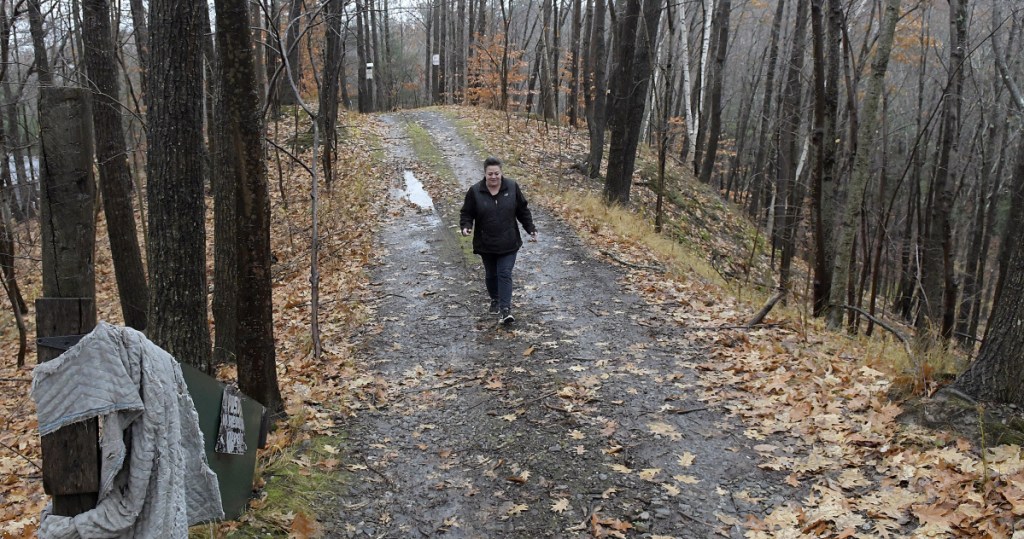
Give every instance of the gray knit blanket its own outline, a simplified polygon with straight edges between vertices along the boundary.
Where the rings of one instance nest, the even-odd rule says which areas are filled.
[[[98,538],[186,538],[190,524],[224,518],[216,474],[208,466],[195,406],[188,392],[177,360],[150,341],[139,331],[102,322],[89,334],[57,359],[38,365],[33,371],[32,396],[36,403],[40,435],[47,435],[66,425],[96,417],[101,421],[100,447],[101,463],[98,507],[75,517],[56,516],[44,509],[38,535],[43,539]],[[130,454],[126,449],[125,439],[130,439]]]

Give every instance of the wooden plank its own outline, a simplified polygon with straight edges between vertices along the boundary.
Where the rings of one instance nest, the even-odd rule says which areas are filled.
[[[54,515],[73,516],[95,507],[97,493],[99,489],[99,476],[98,423],[96,418],[65,427],[41,439],[44,490],[54,498]],[[96,323],[95,301],[91,298],[38,298],[36,304],[38,337],[48,337],[85,334],[92,330]],[[50,361],[60,355],[63,351],[42,346],[38,346],[38,362]]]

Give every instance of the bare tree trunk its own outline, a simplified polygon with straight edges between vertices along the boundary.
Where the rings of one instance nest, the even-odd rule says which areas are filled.
[[[236,185],[236,216],[238,220],[237,254],[238,284],[237,306],[238,318],[237,353],[239,388],[266,406],[271,414],[284,414],[284,408],[277,380],[273,331],[269,194],[263,144],[263,134],[246,0],[216,0],[217,34],[221,83],[217,85],[222,93],[219,123],[223,123],[225,134],[233,143],[223,149],[228,165],[229,180]]]
[[[385,110],[390,106],[386,98],[385,90],[386,86],[385,82],[382,78],[385,71],[384,66],[381,61],[381,44],[377,11],[375,4],[375,0],[366,0],[370,6],[369,14],[370,34],[370,40],[372,53],[371,55],[374,66],[374,79],[370,83],[374,88],[374,97],[375,105],[374,110]]]
[[[863,197],[869,174],[870,154],[872,150],[879,113],[879,103],[884,87],[884,81],[894,40],[896,23],[899,17],[900,0],[886,0],[885,9],[877,43],[870,77],[864,100],[864,113],[861,117],[862,126],[858,130],[857,152],[855,158],[854,174],[849,182],[842,222],[839,229],[835,250],[832,285],[830,295],[833,305],[829,310],[828,319],[828,326],[836,330],[843,325],[844,309],[838,308],[835,303],[836,299],[846,297],[850,274],[850,266],[853,259],[853,245],[862,208]]]
[[[942,136],[931,196],[933,198],[922,260],[925,313],[919,320],[918,327],[922,329],[930,329],[945,339],[951,336],[953,328],[956,295],[954,281],[952,233],[949,215],[952,208],[952,188],[950,184],[950,172],[958,158],[958,141],[960,130],[960,112],[963,82],[963,67],[966,51],[967,0],[950,0],[950,58],[946,93],[944,99]]]
[[[142,82],[143,94],[145,96],[147,92],[149,63],[149,30],[147,22],[147,16],[143,0],[130,0],[130,5],[135,43],[139,59],[140,69],[140,77]]]
[[[721,133],[722,92],[727,54],[731,0],[719,0],[712,24],[712,32],[716,33],[715,40],[714,70],[709,74],[710,87],[707,129],[708,133],[708,139],[702,159],[699,180],[706,184],[710,183],[716,160],[719,140]]]
[[[1006,237],[1012,253],[1002,289],[995,298],[993,310],[988,329],[977,359],[968,369],[957,378],[954,387],[976,398],[989,401],[1006,402],[1024,405],[1024,385],[1020,384],[1021,362],[1024,357],[1024,324],[1020,324],[1020,313],[1024,311],[1024,233]],[[1013,174],[1015,187],[1024,186],[1024,138],[1017,146],[1017,159]],[[1015,202],[1019,204],[1024,194],[1018,189]]]
[[[282,59],[286,61],[286,72],[282,73],[278,80],[277,94],[282,105],[296,105],[299,100],[296,92],[301,88],[301,81],[302,73],[300,63],[300,50],[299,41],[303,32],[302,23],[304,0],[292,0],[289,7],[286,21],[285,42],[285,50],[282,55]]]
[[[40,86],[50,86],[53,82],[52,74],[50,68],[45,43],[45,34],[43,28],[43,20],[40,8],[41,0],[28,0],[28,8],[30,27],[33,44],[34,60]]]
[[[777,186],[780,191],[781,206],[777,212],[781,214],[781,230],[778,231],[781,242],[782,253],[779,269],[779,288],[787,293],[791,292],[790,284],[792,260],[795,254],[798,228],[803,203],[804,191],[797,164],[798,148],[797,144],[800,137],[800,101],[803,90],[802,75],[806,45],[807,29],[806,21],[809,11],[809,0],[797,0],[795,27],[792,48],[787,70],[785,84],[780,111],[779,149]]]
[[[431,16],[432,38],[431,49],[433,53],[431,60],[431,104],[437,105],[441,103],[441,98],[442,86],[441,82],[442,74],[441,58],[442,54],[441,39],[443,28],[441,16],[441,11],[443,8],[443,4],[442,0],[434,0],[431,6]]]
[[[579,56],[582,31],[582,11],[581,0],[573,0],[572,7],[572,13],[570,61],[569,69],[570,71],[570,84],[567,109],[569,124],[575,128],[577,125],[579,110],[578,104],[579,100],[580,62]]]
[[[683,109],[683,115],[685,119],[687,136],[682,148],[681,160],[685,161],[688,157],[692,158],[696,153],[696,146],[697,120],[694,115],[691,103],[692,88],[689,43],[689,24],[686,14],[686,4],[681,2],[677,6],[679,10],[680,44],[680,97],[677,105]]]
[[[176,358],[210,373],[210,338],[207,319],[207,299],[203,171],[201,162],[195,157],[202,154],[202,38],[200,34],[198,9],[205,9],[198,1],[150,0],[151,61],[148,120],[150,145],[147,165],[150,238],[148,244],[150,298],[147,335]]]
[[[620,41],[617,45],[618,67],[613,97],[611,120],[611,136],[608,163],[608,171],[604,188],[604,197],[610,203],[624,205],[628,203],[641,126],[652,69],[652,62],[662,8],[662,0],[646,0],[641,11],[639,0],[627,0],[626,11],[621,17]]]
[[[370,89],[370,84],[367,78],[366,63],[369,57],[368,45],[367,41],[368,37],[365,31],[365,2],[369,0],[356,0],[355,3],[357,32],[356,36],[357,54],[358,90],[359,112],[364,113],[373,112],[373,98]],[[436,89],[436,75],[432,79]]]
[[[110,20],[110,7],[106,0],[83,0],[83,26],[86,49],[85,63],[94,90],[92,112],[101,192],[122,312],[125,324],[142,332],[147,326],[148,289],[139,245],[130,189],[131,178],[126,157],[127,150],[119,103],[120,89],[116,72],[115,53]]]
[[[337,147],[335,132],[337,123],[338,105],[338,78],[340,66],[342,62],[341,51],[341,0],[327,0],[324,11],[324,18],[326,35],[324,55],[324,68],[323,85],[320,92],[320,101],[317,119],[320,123],[320,131],[322,135],[322,152],[321,156],[325,185],[329,191],[333,183],[333,160]]]
[[[587,172],[590,178],[600,177],[600,170],[604,149],[605,131],[607,115],[607,93],[608,81],[606,73],[607,63],[606,33],[605,29],[607,0],[595,0],[595,6],[591,36],[591,45],[593,49],[590,56],[593,69],[593,75],[594,97],[592,110],[588,110],[589,154],[587,164]]]
[[[448,22],[448,4],[449,0],[439,0],[439,9],[437,34],[438,40],[438,50],[440,61],[440,65],[438,71],[438,104],[445,104],[450,102],[449,76],[450,62],[449,64],[448,34],[447,30]]]
[[[751,194],[747,207],[750,217],[758,218],[762,210],[762,203],[765,197],[764,180],[767,174],[766,162],[769,145],[769,137],[773,114],[771,109],[774,97],[776,68],[778,61],[778,48],[785,5],[785,0],[778,0],[773,18],[768,58],[768,69],[763,100],[761,108],[758,147],[753,165],[753,178],[750,190]]]
[[[549,39],[552,32],[552,12],[554,0],[544,0],[543,7],[543,21],[540,39],[538,40],[536,53],[539,78],[539,101],[540,109],[545,120],[551,120],[554,116],[553,93],[553,67],[550,62],[551,57]]]
[[[814,126],[812,130],[812,140],[815,150],[815,161],[812,177],[811,211],[813,218],[814,257],[813,300],[813,316],[822,316],[827,309],[831,284],[831,268],[829,264],[832,255],[831,242],[831,197],[826,198],[826,193],[831,193],[833,182],[832,177],[835,159],[835,134],[836,114],[835,89],[839,79],[826,78],[826,63],[838,65],[838,58],[834,55],[836,51],[830,50],[826,61],[823,6],[825,0],[812,0],[812,24],[814,67]],[[836,72],[829,68],[828,75],[835,76]],[[830,95],[828,88],[834,89]]]

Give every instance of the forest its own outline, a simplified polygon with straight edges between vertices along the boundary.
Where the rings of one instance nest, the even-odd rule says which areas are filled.
[[[183,362],[233,380],[285,424],[294,420],[294,359],[306,367],[349,348],[331,341],[335,331],[349,332],[368,316],[340,282],[371,266],[373,225],[352,223],[375,213],[372,182],[395,173],[374,156],[396,137],[381,134],[397,114],[420,109],[486,117],[488,148],[516,155],[516,172],[549,168],[597,193],[606,210],[630,213],[673,244],[726,233],[716,220],[682,224],[693,192],[681,185],[697,183],[742,219],[750,233],[735,244],[700,255],[722,278],[759,294],[738,327],[761,328],[770,317],[795,317],[835,338],[891,342],[907,359],[912,394],[960,399],[972,406],[1024,406],[1024,248],[1024,56],[1024,5],[996,0],[325,0],[4,0],[0,5],[0,182],[0,265],[7,301],[3,316],[4,384],[20,384],[9,406],[24,402],[40,319],[49,321],[57,298],[90,298],[81,325],[107,318],[138,330]],[[30,425],[8,417],[5,457],[39,456]],[[517,129],[565,141],[543,164],[517,145]],[[1020,517],[1023,499],[1006,495],[1002,507]],[[990,536],[1010,532],[996,509]],[[416,172],[434,182],[440,166]],[[593,530],[624,530],[592,519]]]

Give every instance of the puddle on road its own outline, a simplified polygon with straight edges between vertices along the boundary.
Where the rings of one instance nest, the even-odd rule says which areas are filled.
[[[398,198],[405,198],[420,208],[429,210],[433,208],[433,202],[431,197],[425,190],[421,181],[419,181],[411,170],[405,170],[404,173],[405,190],[395,190],[395,193]]]

